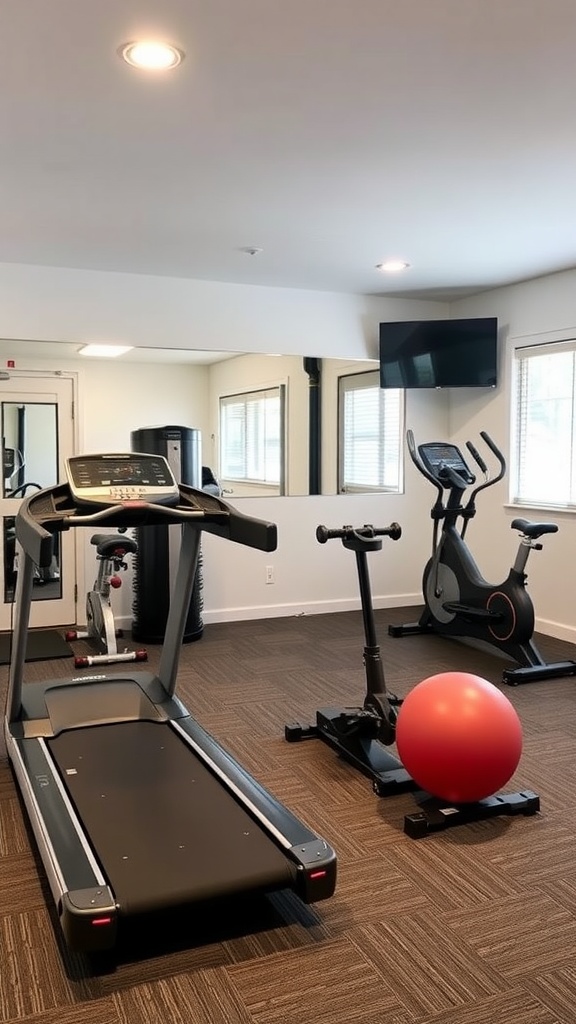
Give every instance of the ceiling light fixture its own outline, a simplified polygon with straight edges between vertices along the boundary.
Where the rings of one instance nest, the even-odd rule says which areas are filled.
[[[154,41],[136,41],[124,44],[119,49],[119,54],[128,64],[135,68],[147,70],[167,70],[175,68],[181,63],[185,56],[183,51],[172,45]]]
[[[85,356],[104,358],[114,358],[122,355],[131,350],[133,346],[112,345],[104,344],[87,344],[78,350],[79,354]]]
[[[410,264],[404,261],[397,259],[391,259],[376,265],[376,269],[384,273],[396,273],[409,268]]]

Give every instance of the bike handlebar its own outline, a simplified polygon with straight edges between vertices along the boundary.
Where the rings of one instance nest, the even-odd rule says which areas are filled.
[[[437,504],[441,504],[443,493],[443,487],[427,469],[421,459],[415,441],[413,431],[408,429],[406,435],[406,440],[410,456],[414,464],[418,470],[436,489],[438,493]]]
[[[390,526],[382,528],[376,528],[369,524],[356,528],[348,525],[338,529],[330,529],[323,525],[318,526],[316,532],[316,537],[319,543],[325,543],[331,539],[347,539],[353,535],[367,540],[382,536],[388,536],[393,540],[397,540],[401,537],[402,531],[399,523],[393,522]]]
[[[480,435],[486,444],[490,449],[500,464],[500,470],[498,476],[494,478],[492,482],[495,483],[503,477],[506,471],[506,462],[503,454],[486,431],[480,431]]]
[[[486,474],[488,472],[488,468],[485,462],[476,448],[470,441],[466,441],[466,446],[482,472]]]

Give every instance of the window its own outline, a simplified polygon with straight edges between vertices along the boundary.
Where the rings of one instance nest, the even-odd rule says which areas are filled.
[[[379,371],[369,372],[339,377],[339,460],[338,489],[340,493],[375,491],[399,492],[401,488],[401,461],[403,426],[403,391],[399,389],[381,389],[379,385]]]
[[[284,494],[284,384],[276,387],[227,396],[220,398],[220,477],[224,480],[272,488],[275,494]]]
[[[576,506],[576,340],[516,349],[514,359],[513,404],[513,436],[512,443],[513,463],[511,476],[512,500],[519,503],[564,507]]]

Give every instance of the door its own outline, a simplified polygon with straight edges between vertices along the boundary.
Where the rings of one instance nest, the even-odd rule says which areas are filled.
[[[14,529],[15,516],[24,497],[40,489],[65,480],[64,460],[74,453],[73,382],[71,378],[28,375],[24,372],[11,371],[9,379],[0,381],[0,424],[2,448],[2,485],[0,491],[0,631],[11,629],[17,562]],[[49,627],[73,624],[75,620],[75,594],[76,574],[73,530],[55,537],[51,567],[35,572],[30,627]]]

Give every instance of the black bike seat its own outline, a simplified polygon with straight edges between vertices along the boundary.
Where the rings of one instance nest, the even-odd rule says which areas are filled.
[[[111,556],[115,553],[135,553],[137,550],[137,544],[135,540],[123,534],[96,534],[91,537],[91,543],[97,547],[97,555],[106,557]]]
[[[511,522],[511,528],[518,530],[530,538],[537,538],[542,535],[550,533],[554,533],[558,531],[558,525],[554,523],[550,523],[534,522],[519,518],[515,519]]]

